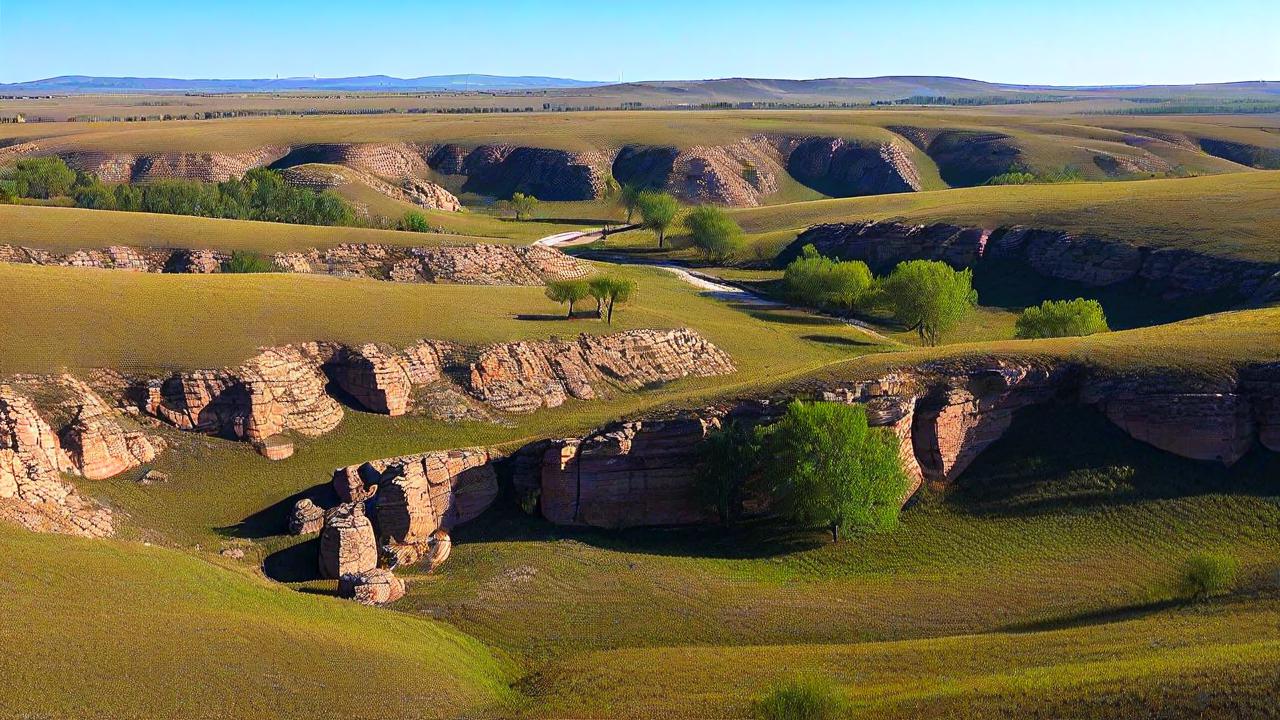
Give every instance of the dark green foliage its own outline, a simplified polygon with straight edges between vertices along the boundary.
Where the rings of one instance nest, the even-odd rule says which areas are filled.
[[[47,199],[53,197],[67,195],[78,177],[60,157],[41,157],[18,160],[9,179],[13,181],[15,194],[20,197]]]
[[[244,177],[215,184],[184,180],[162,180],[138,186],[119,185],[112,193],[114,209],[143,211],[156,213],[317,225],[352,225],[355,221],[355,212],[351,205],[338,196],[328,192],[318,192],[289,185],[278,172],[260,168],[248,171]],[[106,198],[105,187],[95,180],[81,180],[79,187],[85,190],[75,194],[77,206],[112,210]]]
[[[711,431],[700,447],[700,460],[696,477],[699,495],[706,506],[715,508],[721,524],[728,524],[734,521],[741,512],[742,501],[751,479],[758,469],[759,457],[759,442],[756,434],[740,424],[730,421],[724,427]]]
[[[10,204],[15,202],[19,196],[17,189],[17,183],[10,179],[0,180],[0,203]]]
[[[272,262],[258,254],[246,251],[234,251],[229,259],[222,264],[222,271],[226,273],[258,273],[275,272],[277,269]]]
[[[1078,298],[1074,300],[1053,301],[1049,299],[1038,306],[1025,308],[1016,322],[1016,337],[1023,339],[1080,336],[1110,331],[1101,305],[1098,301]]]
[[[618,204],[625,210],[626,216],[626,222],[629,224],[633,222],[634,214],[638,207],[640,195],[644,192],[643,188],[637,185],[631,184],[627,184],[622,186],[618,194]]]
[[[972,286],[972,272],[968,269],[958,271],[940,261],[914,260],[899,264],[882,284],[883,299],[898,321],[917,332],[926,345],[938,345],[943,334],[956,327],[977,304],[978,298]]]
[[[81,182],[79,178],[77,184],[71,193],[77,207],[94,209],[111,210],[117,209],[116,195],[111,188],[94,178],[88,178]]]
[[[847,703],[833,683],[827,680],[813,679],[796,679],[775,684],[753,707],[753,716],[759,720],[833,720],[847,714]]]
[[[839,261],[820,256],[812,245],[806,245],[800,256],[786,267],[783,279],[787,294],[794,302],[813,307],[848,310],[858,309],[870,301],[874,287],[874,279],[868,266],[863,261]]]
[[[766,466],[765,472],[777,511],[784,517],[798,524],[809,526],[822,525],[831,530],[833,540],[838,540],[841,528],[887,529],[895,526],[908,484],[898,453],[899,439],[887,428],[870,428],[863,406],[824,402],[806,403],[794,401],[778,423],[760,429],[761,447]]]
[[[558,303],[568,303],[567,317],[572,317],[575,303],[588,297],[592,292],[589,283],[584,280],[561,280],[547,282],[545,293],[548,298]]]
[[[1239,570],[1239,562],[1232,556],[1216,553],[1203,552],[1190,556],[1183,568],[1178,590],[1183,598],[1197,600],[1230,592],[1235,587]]]
[[[630,279],[607,276],[601,276],[588,281],[589,294],[597,300],[597,312],[611,323],[615,305],[625,304],[633,298],[637,288],[636,283]]]
[[[989,185],[1024,185],[1038,183],[1038,177],[1032,173],[1012,170],[1011,171],[994,176],[988,179],[984,184]]]
[[[531,218],[537,207],[539,200],[534,196],[518,192],[513,194],[509,202],[517,220],[521,220]]]
[[[1079,168],[1069,165],[1037,173],[1033,173],[1023,168],[1017,167],[1012,167],[1006,172],[989,178],[984,184],[989,185],[1020,185],[1050,183],[1079,182],[1085,179]]]
[[[657,238],[659,248],[663,248],[666,233],[674,221],[678,210],[678,204],[672,196],[666,193],[645,190],[636,197],[636,208],[640,214],[642,223],[645,228],[654,232]]]
[[[419,232],[431,232],[432,229],[426,216],[421,212],[414,210],[406,212],[398,224],[398,229],[406,231]]]
[[[706,258],[719,262],[730,257],[740,250],[743,244],[743,232],[740,226],[721,209],[711,206],[701,206],[692,211],[685,220],[685,225],[689,229],[693,246]]]

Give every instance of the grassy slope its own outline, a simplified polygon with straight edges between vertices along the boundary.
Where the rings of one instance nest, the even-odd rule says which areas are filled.
[[[0,715],[10,717],[75,718],[93,717],[138,718],[312,717],[325,716],[367,717],[370,708],[392,706],[433,716],[453,716],[507,701],[510,667],[477,642],[440,623],[295,592],[175,551],[129,543],[32,534],[4,524],[0,529],[0,550],[6,559],[0,577],[6,605],[0,625],[0,672],[5,679],[0,698]]]
[[[780,246],[805,228],[818,223],[893,219],[919,223],[948,222],[993,227],[1018,224],[1095,233],[1153,247],[1180,247],[1212,254],[1273,262],[1280,261],[1280,205],[1274,201],[1280,190],[1280,172],[1253,172],[1184,179],[1166,179],[1116,183],[1077,183],[1049,185],[982,187],[944,191],[816,201],[775,208],[733,210],[733,214],[755,241]]]

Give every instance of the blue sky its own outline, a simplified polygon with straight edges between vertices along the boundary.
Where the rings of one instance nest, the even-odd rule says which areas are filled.
[[[404,77],[469,72],[511,75],[546,75],[600,80],[685,79],[737,76],[796,78],[905,74],[961,76],[1000,82],[1051,84],[1172,83],[1280,79],[1280,3],[1275,0],[1158,1],[902,0],[881,2],[669,0],[621,3],[608,0],[531,0],[450,2],[241,0],[165,1],[0,0],[0,83],[68,74],[230,78],[386,74]]]

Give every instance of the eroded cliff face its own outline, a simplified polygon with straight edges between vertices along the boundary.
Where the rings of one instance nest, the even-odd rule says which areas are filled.
[[[777,258],[783,264],[797,256],[804,245],[813,244],[819,252],[830,257],[867,262],[876,272],[886,272],[899,262],[914,259],[942,260],[956,267],[972,267],[987,259],[1016,263],[1046,277],[1098,287],[1128,287],[1146,295],[1171,300],[1190,297],[1228,294],[1239,303],[1261,304],[1280,300],[1280,264],[1225,258],[1174,248],[1148,248],[1100,236],[1014,226],[990,230],[945,224],[910,225],[890,221],[820,225],[809,228]]]
[[[950,129],[937,129],[906,126],[888,126],[889,130],[902,136],[928,155],[937,164],[942,180],[954,187],[966,187],[980,185],[992,177],[1026,166],[1022,149],[1013,137],[1003,133]]]
[[[781,146],[788,172],[798,181],[827,195],[835,197],[844,197],[920,191],[921,183],[917,169],[904,149],[894,142],[867,143],[830,137],[813,137],[797,140],[783,141]]]
[[[600,196],[605,186],[605,169],[609,165],[607,154],[599,152],[575,152],[545,148],[523,147],[502,144],[484,145],[470,149],[447,144],[435,147],[426,159],[430,167],[440,173],[466,176],[463,190],[493,197],[506,198],[517,192],[552,201],[592,200]]]
[[[197,152],[135,153],[100,151],[72,151],[59,154],[71,168],[92,174],[105,182],[122,182],[137,183],[168,179],[196,180],[206,182],[223,182],[253,169],[267,166],[285,156],[290,150],[285,146],[268,146],[238,153]]]
[[[381,194],[396,200],[413,204],[423,208],[457,212],[463,210],[459,199],[440,185],[411,175],[393,178],[388,180],[368,172],[353,168],[319,164],[304,164],[283,169],[282,176],[289,184],[318,191],[328,190],[350,183],[362,184]],[[365,207],[364,214],[368,214]]]
[[[901,368],[871,380],[797,387],[764,400],[738,401],[682,414],[612,424],[587,436],[543,441],[524,447],[509,461],[515,488],[523,497],[536,498],[542,515],[554,523],[610,528],[707,522],[711,511],[698,497],[695,484],[699,441],[729,418],[752,425],[773,423],[791,399],[817,399],[865,406],[871,426],[889,428],[900,440],[900,459],[911,482],[903,502],[925,484],[944,489],[958,481],[973,461],[1017,422],[1017,411],[1049,402],[1092,406],[1134,438],[1180,457],[1229,465],[1257,446],[1280,452],[1280,364],[1251,365],[1228,377],[1210,378],[1157,370],[1136,377],[1070,361],[988,358]]]
[[[335,275],[401,282],[474,284],[483,285],[541,285],[550,280],[575,279],[591,275],[592,265],[547,246],[471,245],[412,247],[361,243],[340,245],[324,249],[276,253],[271,260],[280,272]],[[218,273],[231,255],[225,252],[206,249],[137,248],[124,246],[79,250],[61,253],[41,249],[0,244],[0,262],[50,266],[176,273]]]

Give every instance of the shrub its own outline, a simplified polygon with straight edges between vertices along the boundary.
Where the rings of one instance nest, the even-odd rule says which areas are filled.
[[[1013,170],[994,176],[988,179],[985,183],[987,185],[1019,185],[1032,184],[1037,182],[1037,177],[1032,173]]]
[[[977,304],[977,293],[972,287],[972,270],[957,271],[941,261],[915,260],[900,263],[882,285],[883,297],[898,321],[917,332],[926,345],[937,345],[943,334],[955,328]]]
[[[414,210],[410,210],[403,216],[398,225],[398,229],[406,231],[425,233],[426,232],[431,232],[432,229],[426,216],[421,212]]]
[[[40,157],[18,160],[11,177],[15,184],[16,194],[21,197],[46,199],[68,194],[77,178],[76,173],[59,157]]]
[[[246,251],[234,251],[229,259],[222,264],[222,271],[226,273],[257,273],[274,272],[276,268],[272,262],[258,254]]]
[[[113,210],[117,208],[116,195],[109,187],[94,178],[74,188],[73,195],[76,207],[107,210]]]
[[[753,707],[753,716],[759,720],[833,720],[844,715],[847,709],[847,703],[833,683],[827,680],[811,679],[796,679],[775,684]]]
[[[116,186],[114,190],[116,209],[123,211],[141,211],[143,202],[143,194],[141,188],[126,184],[121,184]]]
[[[865,409],[861,406],[826,402],[807,403],[796,401],[790,404],[780,421],[760,430],[761,450],[768,463],[767,472],[775,505],[780,515],[799,524],[827,526],[836,542],[841,528],[854,527],[877,530],[895,527],[908,482],[899,457],[899,440],[889,429],[869,427]]]
[[[0,203],[8,204],[16,202],[19,195],[17,191],[17,183],[10,179],[0,180]]]
[[[691,212],[685,220],[685,225],[690,231],[693,246],[707,259],[720,262],[739,252],[743,244],[743,235],[741,227],[720,208],[709,206],[701,206]]]
[[[806,245],[801,256],[788,265],[784,272],[784,286],[789,297],[795,302],[814,307],[852,310],[862,306],[869,297],[874,284],[874,279],[867,265],[860,261],[837,261],[819,255],[812,245]]]
[[[731,523],[739,514],[748,481],[756,472],[759,458],[759,443],[755,434],[739,424],[731,421],[723,427],[711,431],[699,448],[700,460],[695,478],[699,495],[705,506],[714,508],[722,525]]]
[[[1239,563],[1233,556],[1203,552],[1191,556],[1183,567],[1179,590],[1181,595],[1186,598],[1196,600],[1229,592],[1235,587],[1239,569]]]
[[[1026,308],[1017,319],[1015,329],[1016,337],[1024,339],[1081,336],[1109,331],[1103,307],[1095,300],[1077,299],[1068,301],[1045,301],[1041,305]]]
[[[559,303],[567,303],[568,308],[566,317],[572,317],[575,303],[586,298],[592,293],[588,281],[582,280],[547,281],[545,292],[546,296],[553,301]]]

